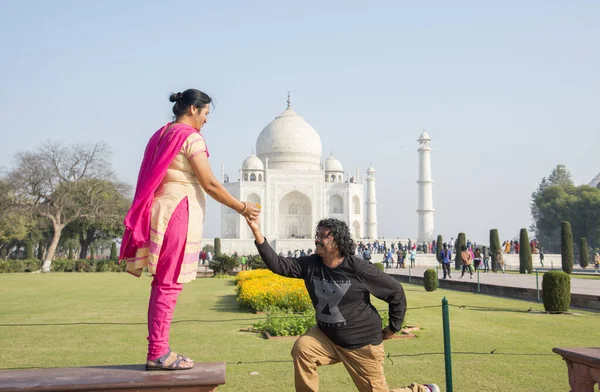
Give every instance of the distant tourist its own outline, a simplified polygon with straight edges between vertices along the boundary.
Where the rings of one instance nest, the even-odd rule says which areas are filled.
[[[467,249],[466,245],[462,245],[461,248],[462,269],[462,273],[460,277],[461,278],[463,278],[466,270],[467,271],[468,270],[470,274],[470,278],[473,279],[472,256],[470,250]]]
[[[539,260],[542,268],[544,268],[544,262],[543,264],[544,258],[544,254],[542,250],[540,248],[539,256]]]
[[[481,250],[480,248],[476,248],[473,259],[475,268],[475,272],[476,271],[481,268],[480,267],[482,263],[482,259]]]
[[[440,252],[440,260],[442,264],[443,272],[443,279],[446,279],[446,277],[451,278],[450,266],[452,254],[451,250],[448,247],[446,243],[443,243],[443,248]]]
[[[489,248],[485,246],[482,249],[482,254],[484,266],[484,271],[485,273],[489,272],[490,268],[489,269],[490,259]]]
[[[600,269],[600,255],[598,251],[596,251],[594,257],[594,261],[596,272]]]
[[[414,248],[410,250],[410,259],[411,267],[415,267],[416,253],[416,249]]]
[[[194,366],[194,361],[171,350],[169,344],[169,331],[177,299],[185,283],[195,280],[197,272],[197,261],[200,253],[205,212],[205,194],[250,219],[257,218],[260,210],[257,206],[239,200],[232,196],[214,175],[208,161],[208,150],[200,131],[206,122],[212,100],[209,96],[198,90],[190,89],[170,96],[176,121],[166,124],[153,134],[146,147],[138,178],[134,200],[124,222],[125,227],[119,260],[126,260],[126,271],[139,277],[146,268],[153,276],[148,311],[148,347],[146,370],[168,370],[189,369]],[[126,104],[136,106],[135,102],[125,99]]]

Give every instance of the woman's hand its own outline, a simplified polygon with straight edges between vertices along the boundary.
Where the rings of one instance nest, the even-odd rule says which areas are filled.
[[[260,205],[248,202],[244,202],[246,206],[246,210],[241,213],[246,219],[254,220],[258,219],[259,215],[261,211]]]

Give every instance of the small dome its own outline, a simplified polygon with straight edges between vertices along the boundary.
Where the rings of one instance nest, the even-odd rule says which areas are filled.
[[[326,171],[330,171],[343,172],[343,168],[342,165],[339,160],[338,160],[332,156],[331,156],[326,159],[324,166],[324,170]]]
[[[247,158],[244,161],[242,166],[242,170],[264,170],[264,165],[262,161],[255,155],[252,155]]]
[[[418,141],[425,140],[431,140],[431,139],[427,132],[425,131],[423,131],[421,135],[419,137]]]
[[[374,173],[376,172],[374,168],[371,166],[370,166],[367,171],[368,174]]]

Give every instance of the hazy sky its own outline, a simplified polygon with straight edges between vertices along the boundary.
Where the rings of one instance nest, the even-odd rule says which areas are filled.
[[[145,1],[0,1],[0,117],[2,124],[0,167],[9,168],[16,152],[35,148],[48,140],[83,142],[106,141],[112,148],[111,162],[120,179],[134,184],[145,144],[152,133],[172,117],[168,94],[191,87],[203,90],[214,98],[216,107],[203,131],[211,153],[210,162],[218,177],[222,160],[233,181],[244,158],[252,152],[261,129],[286,108],[286,90],[293,89],[292,106],[321,134],[324,159],[331,151],[351,174],[372,164],[377,170],[379,235],[415,238],[417,231],[418,136],[425,128],[432,137],[432,165],[436,232],[448,239],[463,230],[475,241],[487,241],[489,228],[499,228],[501,240],[517,236],[519,228],[531,225],[530,194],[559,162],[568,166],[576,184],[588,183],[600,170],[600,1],[580,1],[359,1],[209,1],[205,2]],[[220,233],[220,206],[211,201],[208,205],[205,234],[213,237]]]

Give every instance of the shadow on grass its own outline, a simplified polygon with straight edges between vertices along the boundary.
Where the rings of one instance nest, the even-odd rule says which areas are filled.
[[[217,302],[215,304],[211,309],[220,312],[234,312],[238,313],[251,314],[252,312],[251,310],[245,309],[240,308],[239,304],[237,303],[235,294],[224,295],[219,297]]]

